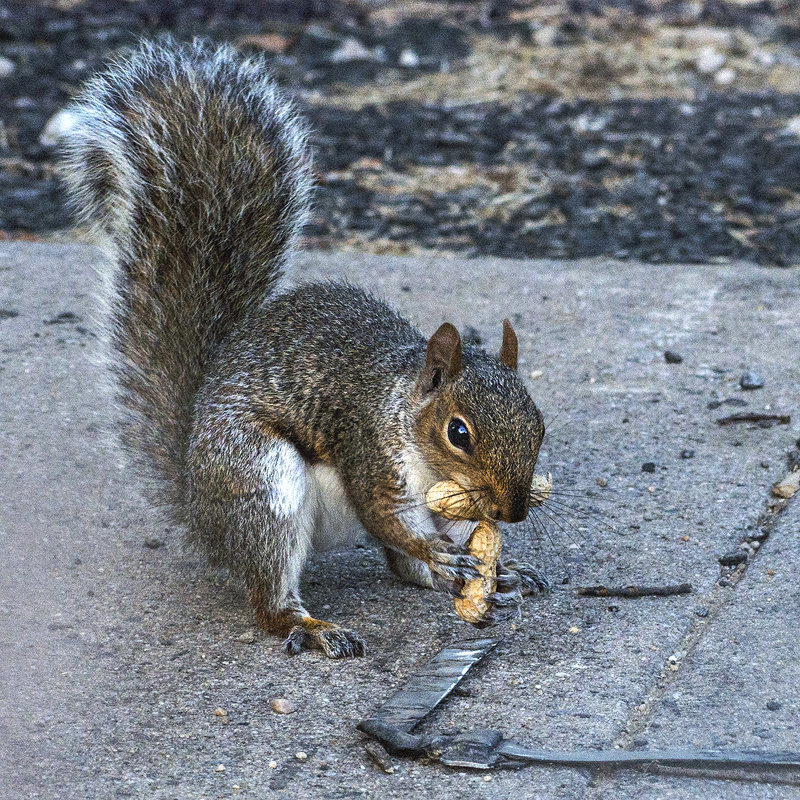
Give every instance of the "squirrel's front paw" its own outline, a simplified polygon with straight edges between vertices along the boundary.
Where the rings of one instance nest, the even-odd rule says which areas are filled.
[[[292,628],[285,642],[285,648],[288,655],[298,655],[302,649],[321,649],[329,658],[345,658],[366,655],[366,644],[362,637],[356,632],[342,627],[333,623],[328,623],[309,617],[305,617],[296,625]]]
[[[484,626],[521,617],[521,605],[523,601],[523,595],[521,589],[522,580],[518,574],[509,570],[502,562],[498,562],[496,568],[496,590],[485,598],[490,605],[490,609],[484,616],[482,622]]]
[[[523,596],[544,592],[553,588],[550,580],[540,571],[525,563],[509,560],[498,564],[498,588],[515,585]]]
[[[467,548],[441,538],[432,544],[426,561],[431,571],[446,581],[464,581],[482,577],[477,567],[481,561],[470,553]]]
[[[497,563],[496,591],[488,596],[487,600],[492,607],[481,622],[486,625],[506,621],[521,616],[521,605],[523,601],[523,597],[538,592],[542,592],[551,588],[551,584],[543,574],[527,564],[522,564],[512,561],[506,561]]]

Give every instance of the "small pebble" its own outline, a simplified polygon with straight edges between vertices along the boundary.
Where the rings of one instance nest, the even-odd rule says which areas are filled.
[[[764,386],[764,379],[756,373],[752,372],[746,372],[741,376],[739,381],[740,387],[744,390],[753,390],[761,388]]]
[[[691,449],[683,449],[680,454],[682,459],[692,459],[695,455],[695,451]]]
[[[245,644],[253,644],[256,640],[256,636],[254,631],[248,630],[241,634],[237,638],[237,642]]]
[[[277,767],[277,762],[274,760],[270,760],[267,766],[271,769],[276,769]]]
[[[766,704],[767,709],[771,711],[776,711],[781,709],[782,705],[779,701],[775,700],[769,700]]]
[[[55,317],[45,321],[45,324],[49,325],[62,324],[70,324],[84,321],[82,317],[75,313],[70,311],[58,313]]]
[[[228,716],[228,712],[224,709],[220,707],[218,707],[213,712],[215,716],[220,717],[226,717]]]
[[[299,751],[295,753],[295,758],[300,761],[304,761],[307,760],[308,756],[304,751]]]
[[[275,698],[270,701],[270,706],[275,713],[282,714],[289,714],[297,711],[297,705],[293,702],[284,698]]]
[[[795,135],[800,137],[800,115],[788,119],[787,124],[784,128],[783,132],[790,135]]]
[[[362,43],[353,37],[348,37],[343,40],[341,44],[330,56],[330,61],[334,63],[346,63],[356,61],[370,60],[374,59],[374,53]]]
[[[0,78],[9,77],[15,71],[16,67],[15,63],[9,59],[4,57],[0,56]]]
[[[711,47],[707,46],[701,49],[695,64],[697,71],[703,74],[709,75],[718,71],[726,63],[726,56]]]
[[[718,71],[715,76],[714,79],[717,84],[721,86],[730,86],[736,79],[737,75],[736,71],[727,67]]]
[[[596,485],[603,488],[608,486],[608,481],[605,477],[601,477],[596,479]]]
[[[39,138],[39,142],[42,146],[51,147],[57,145],[62,138],[76,127],[77,123],[77,116],[70,111],[64,110],[60,110],[49,119],[41,133]]]
[[[666,362],[672,364],[677,364],[683,362],[683,357],[675,351],[667,350],[664,353],[664,357]]]
[[[226,769],[225,765],[219,764],[216,769],[216,772],[224,772]]]
[[[747,560],[747,554],[742,551],[735,551],[723,555],[718,558],[718,563],[723,566],[735,566],[744,562]]]
[[[641,467],[642,472],[649,473],[655,473],[656,469],[656,464],[653,462],[644,462]]]
[[[398,61],[399,65],[406,68],[413,68],[418,67],[420,63],[420,59],[416,52],[408,48],[406,48],[400,53]]]
[[[150,549],[156,549],[160,548],[164,546],[164,541],[156,537],[149,537],[144,540],[144,546]]]

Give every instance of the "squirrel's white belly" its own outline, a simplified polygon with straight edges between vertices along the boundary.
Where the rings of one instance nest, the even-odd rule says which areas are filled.
[[[309,469],[309,499],[316,504],[314,516],[315,524],[312,536],[312,544],[315,550],[322,551],[344,547],[363,541],[367,534],[358,519],[354,509],[346,495],[342,482],[336,469],[327,465],[318,464]]]

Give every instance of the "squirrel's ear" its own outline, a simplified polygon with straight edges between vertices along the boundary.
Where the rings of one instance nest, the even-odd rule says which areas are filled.
[[[513,370],[517,370],[518,358],[518,339],[509,319],[505,319],[503,323],[503,337],[502,344],[499,356],[501,363]]]
[[[423,378],[427,391],[435,390],[449,380],[453,379],[460,373],[462,365],[462,348],[460,335],[455,327],[450,323],[443,323],[428,341],[425,366]]]

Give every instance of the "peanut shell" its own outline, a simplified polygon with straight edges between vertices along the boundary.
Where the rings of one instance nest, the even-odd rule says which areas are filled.
[[[477,623],[483,619],[490,607],[486,599],[488,595],[494,592],[496,587],[496,566],[500,556],[502,543],[501,533],[498,526],[491,522],[479,522],[467,543],[470,553],[481,561],[477,568],[482,577],[466,581],[462,589],[462,597],[454,600],[455,609],[461,618],[471,623]]]
[[[469,519],[470,512],[474,512],[475,501],[471,494],[458,484],[452,481],[442,481],[433,485],[426,494],[426,504],[431,511],[451,520],[460,520]]]
[[[553,486],[552,477],[550,473],[546,476],[534,474],[531,485],[531,502],[535,505],[542,505],[549,497]]]

